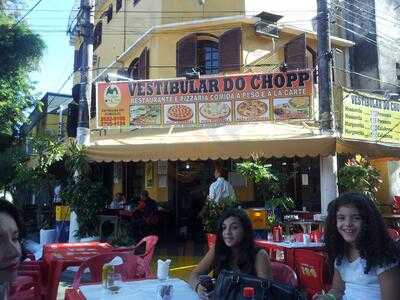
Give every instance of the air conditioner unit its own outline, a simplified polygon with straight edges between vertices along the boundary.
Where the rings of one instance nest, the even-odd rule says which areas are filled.
[[[277,38],[279,38],[279,30],[277,24],[274,24],[268,23],[264,21],[260,21],[255,24],[255,30],[256,34],[272,37]]]

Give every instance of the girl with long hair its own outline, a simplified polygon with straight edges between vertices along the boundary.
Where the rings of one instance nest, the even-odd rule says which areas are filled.
[[[9,283],[15,279],[17,275],[17,270],[20,262],[21,256],[20,231],[22,227],[18,211],[14,205],[3,198],[0,198],[0,300],[8,299],[8,295]]]
[[[325,237],[326,249],[328,254],[329,264],[333,270],[333,281],[331,290],[326,295],[316,295],[313,299],[328,299],[333,300],[337,299],[348,300],[370,299],[377,300],[391,300],[400,299],[400,270],[398,264],[398,257],[395,243],[389,236],[386,226],[375,204],[365,195],[358,193],[346,193],[331,202],[328,207],[328,215],[326,221]]]
[[[189,282],[199,295],[204,297],[207,289],[201,283],[199,279],[200,275],[207,275],[212,271],[215,279],[223,269],[232,270],[238,270],[244,273],[257,276],[266,279],[271,279],[272,275],[271,266],[267,252],[263,249],[259,249],[255,247],[251,222],[245,211],[238,209],[229,209],[221,217],[217,230],[215,246],[211,247],[203,259],[199,262],[198,266],[194,269],[189,278]]]

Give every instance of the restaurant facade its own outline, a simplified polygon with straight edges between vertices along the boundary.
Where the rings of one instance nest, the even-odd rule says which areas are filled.
[[[266,13],[253,17],[237,15],[153,26],[137,39],[104,70],[96,72],[96,91],[92,106],[91,132],[88,156],[91,162],[103,165],[108,172],[112,172],[112,194],[123,192],[128,199],[136,199],[142,189],[147,189],[152,197],[172,212],[177,225],[183,227],[196,217],[207,196],[209,186],[212,182],[215,165],[221,165],[228,170],[229,178],[241,203],[245,205],[263,205],[252,184],[236,172],[236,163],[256,156],[265,158],[267,163],[287,177],[287,193],[295,200],[296,208],[325,213],[327,205],[337,194],[337,153],[351,154],[360,153],[378,157],[377,163],[383,166],[398,153],[395,146],[367,143],[354,137],[344,138],[339,134],[322,134],[318,125],[318,88],[316,79],[317,49],[316,33],[302,30],[288,25],[277,25],[280,16]],[[342,69],[347,69],[349,41],[333,37],[331,41],[336,65]],[[345,72],[335,71],[334,80],[337,85],[349,86],[349,79]],[[106,75],[112,71],[129,78],[121,81],[105,82]],[[338,99],[343,99],[343,93],[335,93],[335,113],[341,115],[345,110]],[[103,39],[103,47],[97,53],[107,57]]]

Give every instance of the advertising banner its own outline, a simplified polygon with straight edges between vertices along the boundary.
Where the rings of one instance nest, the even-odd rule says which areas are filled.
[[[110,83],[102,82],[97,83],[96,95],[97,103],[97,128],[163,127],[173,125],[194,127],[199,126],[214,126],[220,124],[231,124],[243,122],[254,122],[274,120],[307,119],[311,117],[312,78],[310,70],[301,70],[281,73],[248,74],[224,76],[205,76],[195,80],[187,80],[182,78],[161,80],[144,80],[124,82],[114,82]]]
[[[395,143],[400,143],[400,102],[387,100],[378,95],[366,94],[361,95],[344,91],[343,110],[343,137],[348,138],[372,141]]]

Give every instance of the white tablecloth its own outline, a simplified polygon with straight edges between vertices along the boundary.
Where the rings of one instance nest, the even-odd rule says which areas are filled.
[[[173,285],[173,296],[170,300],[198,300],[199,298],[193,289],[185,281],[175,278],[162,282],[156,279],[125,282],[121,283],[121,288],[117,294],[110,295],[110,292],[103,288],[100,284],[79,286],[81,291],[87,300],[123,300],[127,299],[132,300],[132,299],[139,300],[157,300],[157,288],[163,284]]]
[[[268,241],[268,243],[274,245],[283,246],[287,248],[317,248],[324,247],[325,244],[321,242],[312,242],[305,244],[307,243],[299,242],[278,242]]]

